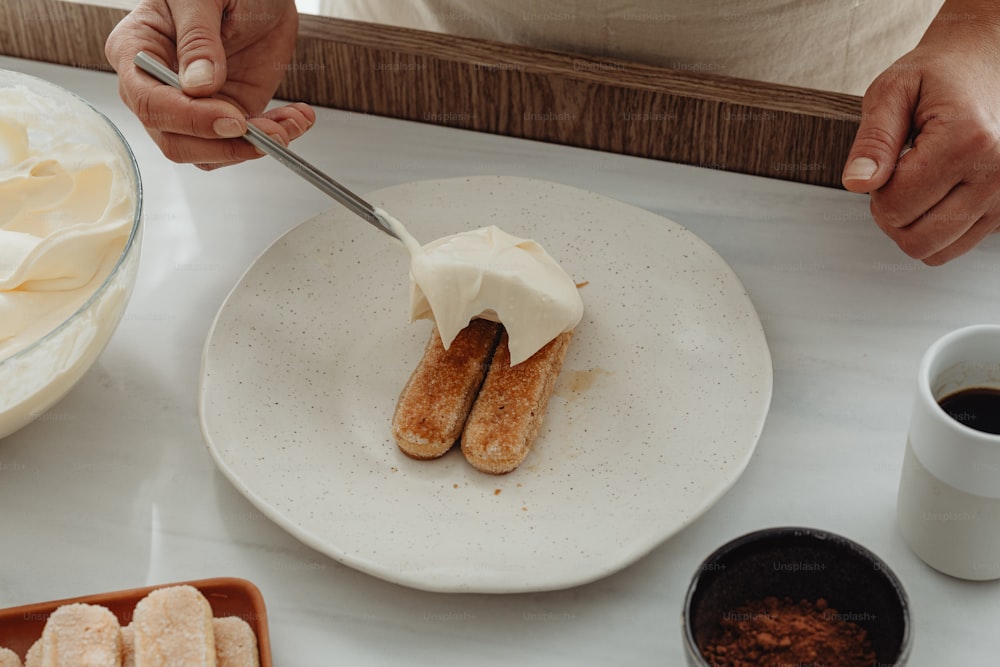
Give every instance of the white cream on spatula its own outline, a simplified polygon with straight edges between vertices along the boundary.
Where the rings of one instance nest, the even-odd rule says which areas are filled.
[[[410,275],[411,293],[410,320],[429,319],[437,324],[445,350],[471,319],[478,317],[502,323],[508,333],[511,364],[515,365],[527,359],[562,332],[572,330],[582,318],[583,304],[577,287],[573,280],[537,242],[512,236],[493,225],[444,237],[422,246],[399,221],[379,208],[376,213],[386,222],[403,242],[411,257]]]

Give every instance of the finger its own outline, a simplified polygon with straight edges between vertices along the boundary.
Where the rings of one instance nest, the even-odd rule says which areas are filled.
[[[177,163],[192,163],[203,169],[209,170],[240,163],[263,155],[260,151],[242,138],[223,140],[188,136],[183,133],[153,130],[149,132],[167,158]],[[285,146],[303,134],[314,124],[315,114],[309,106],[300,102],[270,110],[263,115],[252,119],[253,124],[272,138]]]
[[[221,29],[223,8],[220,2],[203,0],[196,2],[181,0],[168,0],[176,31],[176,47],[180,82],[185,93],[199,97],[211,95],[219,91],[226,80],[226,56],[221,37]]]
[[[280,134],[284,140],[285,146],[300,137],[314,125],[316,117],[312,108],[303,103],[295,103],[289,105],[275,108],[268,111],[253,120],[263,130],[272,134],[276,132]],[[273,121],[277,126],[260,126],[259,120]]]
[[[242,139],[207,139],[153,130],[150,134],[162,152],[169,160],[179,163],[208,164],[234,164],[261,156],[256,148]],[[273,138],[280,141],[280,137]]]
[[[242,138],[230,139],[216,139],[190,136],[186,134],[166,131],[151,130],[150,134],[167,158],[177,163],[193,163],[204,169],[231,165],[259,157],[263,154],[255,147]],[[278,142],[285,146],[308,130],[316,116],[306,104],[294,104],[271,110],[263,116],[254,118],[253,124]]]
[[[211,98],[191,98],[181,91],[161,83],[146,74],[136,77],[130,87],[122,81],[122,97],[146,128],[164,133],[180,134],[209,139],[241,137],[246,131],[245,115],[242,110],[227,101]]]
[[[229,166],[233,166],[242,162],[233,162],[231,163],[215,163],[195,164],[194,166],[201,170],[206,172],[213,171]],[[261,155],[257,155],[256,158],[250,158],[253,159],[258,159],[264,156]]]
[[[908,70],[896,70],[889,74],[881,76],[870,86],[862,101],[862,114],[860,124],[842,174],[842,183],[849,191],[862,193],[876,190],[890,180],[899,156],[910,134],[913,111],[916,105],[920,78],[910,75]]]
[[[105,55],[118,72],[117,64],[131,64],[134,56],[138,51],[150,51],[160,57],[162,61],[170,65],[175,65],[175,23],[169,7],[165,0],[139,0],[131,11],[123,17],[110,33],[105,43]],[[166,58],[162,58],[166,54],[170,55]]]
[[[119,77],[119,88],[123,101],[129,103],[130,91],[151,85],[154,79],[135,66],[134,59],[138,52],[143,51],[170,67],[174,60],[174,44],[168,33],[170,17],[158,12],[159,7],[142,5],[130,13],[113,29],[105,43],[105,56]]]
[[[916,259],[924,260],[940,252],[956,242],[970,231],[977,223],[993,207],[993,198],[983,196],[982,187],[964,183],[956,186],[938,203],[928,210],[911,224],[903,228],[899,228],[886,224],[876,216],[876,221],[886,234],[892,238],[906,254]],[[873,193],[873,210],[879,194]]]
[[[890,181],[872,193],[871,212],[882,229],[906,227],[914,223],[948,196],[962,180],[961,156],[955,154],[954,148],[946,135],[933,126],[926,126],[916,139],[913,148],[900,158]]]
[[[978,245],[988,236],[1000,230],[1000,217],[992,214],[980,219],[964,234],[950,245],[922,260],[926,264],[932,266],[939,266],[968,252]]]

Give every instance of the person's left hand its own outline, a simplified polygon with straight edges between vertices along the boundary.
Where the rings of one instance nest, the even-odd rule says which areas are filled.
[[[995,28],[977,23],[974,19],[952,20],[951,24],[936,20],[917,47],[876,78],[863,97],[861,123],[842,176],[846,190],[871,194],[871,213],[879,227],[908,255],[929,265],[940,265],[972,249],[1000,226],[1000,38]],[[913,148],[899,157],[911,136]]]

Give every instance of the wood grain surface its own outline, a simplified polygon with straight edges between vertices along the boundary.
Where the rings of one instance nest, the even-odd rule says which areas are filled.
[[[840,188],[840,172],[860,119],[860,97],[737,79],[704,72],[671,69],[358,22],[303,15],[296,53],[277,96],[323,106],[743,173]],[[124,10],[59,0],[4,0],[0,5],[0,54],[111,72],[102,50],[106,36],[125,14]]]

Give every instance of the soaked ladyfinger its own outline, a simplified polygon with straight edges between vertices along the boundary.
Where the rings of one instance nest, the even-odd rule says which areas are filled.
[[[443,347],[438,330],[434,328],[423,355],[400,395],[392,421],[392,431],[397,444],[404,453],[415,459],[432,459],[443,455],[458,441],[470,409],[485,375],[501,331],[501,325],[482,319],[473,319],[454,339],[446,351]]]
[[[527,456],[537,436],[551,395],[562,366],[573,331],[562,333],[539,350],[531,357],[511,367],[508,345],[508,333],[504,331],[495,353],[487,375],[469,415],[461,439],[461,448],[468,462],[478,470],[492,474],[505,474],[517,468]]]

